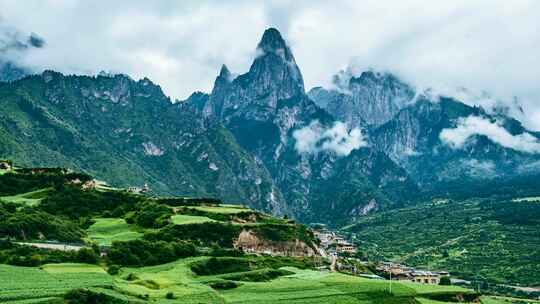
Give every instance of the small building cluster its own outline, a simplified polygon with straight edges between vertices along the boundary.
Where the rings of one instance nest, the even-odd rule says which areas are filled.
[[[386,273],[390,278],[394,280],[407,281],[426,284],[430,284],[439,285],[441,277],[449,276],[449,273],[445,271],[431,271],[421,270],[406,266],[401,264],[390,262],[382,262],[377,266],[377,270],[381,272]]]
[[[12,162],[8,160],[0,160],[0,170],[12,170],[13,166]]]
[[[336,254],[341,254],[346,253],[351,255],[356,253],[356,247],[341,236],[336,233],[325,228],[320,229],[315,229],[314,234],[320,241],[320,245],[323,250],[329,255]]]
[[[146,182],[143,187],[128,187],[127,190],[128,192],[136,194],[144,194],[149,192],[151,190]]]

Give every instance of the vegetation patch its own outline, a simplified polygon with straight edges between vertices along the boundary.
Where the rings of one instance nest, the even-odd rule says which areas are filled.
[[[20,267],[16,266],[0,265],[0,302],[5,303],[9,301],[58,297],[62,297],[66,292],[72,289],[81,288],[112,286],[113,282],[111,277],[105,273],[50,273],[35,267]]]
[[[120,242],[113,242],[107,256],[109,263],[113,265],[132,266],[140,266],[155,265],[170,262],[182,258],[196,255],[197,251],[194,245],[190,243],[181,241],[170,242],[160,241],[151,242],[144,240],[132,240],[134,241]]]
[[[209,285],[214,289],[223,290],[227,290],[236,288],[240,285],[237,283],[232,281],[222,280],[224,281],[211,282]]]
[[[81,289],[75,289],[67,292],[64,298],[66,304],[128,304],[129,302],[102,292],[94,291],[87,289]]]
[[[142,227],[149,228],[160,228],[170,223],[170,219],[173,214],[173,210],[167,206],[155,203],[151,201],[142,201],[135,206],[135,211],[129,213],[126,217],[126,222],[131,224],[135,224]]]
[[[245,273],[253,270],[268,269],[277,270],[282,267],[293,267],[301,269],[311,268],[315,265],[313,259],[309,258],[279,257],[269,257],[248,256],[244,257],[214,257],[207,259],[197,261],[191,264],[191,269],[195,274],[204,276],[207,275],[219,275],[229,273]],[[277,272],[269,275],[279,274]],[[279,273],[284,273],[286,272],[280,271]]]
[[[180,206],[219,206],[222,202],[221,200],[213,198],[186,198],[178,197],[168,198],[164,198],[156,198],[155,200],[158,204],[162,204],[175,207]]]
[[[215,222],[206,222],[206,223],[175,225],[169,225],[163,228],[158,232],[150,232],[145,235],[145,239],[153,241],[157,240],[161,240],[169,242],[181,240],[193,241],[203,245],[211,245],[216,244],[222,247],[233,248],[233,240],[238,237],[242,229],[240,226],[227,223]]]
[[[16,195],[0,197],[0,201],[16,204],[30,206],[35,206],[39,204],[47,195],[53,188],[46,188],[29,192]]]
[[[143,234],[135,230],[131,225],[127,224],[125,220],[120,218],[93,218],[94,223],[87,230],[88,238],[92,241],[96,243],[101,246],[109,246],[115,241],[129,241],[138,239],[142,238]]]
[[[79,263],[61,263],[57,264],[46,264],[40,267],[48,273],[54,274],[69,273],[100,273],[104,274],[106,273],[104,269],[96,265]]]
[[[246,272],[230,274],[219,276],[224,279],[236,281],[257,282],[264,282],[272,280],[281,276],[285,276],[294,274],[295,273],[284,269],[279,269],[263,268],[265,269],[260,269]]]
[[[361,249],[361,256],[370,260],[395,260],[409,265],[450,271],[453,275],[468,280],[481,281],[493,287],[493,283],[514,285],[518,283],[530,286],[540,286],[540,273],[536,270],[540,265],[540,233],[540,204],[533,202],[514,202],[503,199],[470,199],[462,201],[451,200],[443,202],[436,200],[401,209],[383,212],[363,217],[356,224],[346,228],[345,233],[354,233]]]
[[[41,248],[30,246],[14,244],[8,241],[0,240],[0,263],[21,266],[38,266],[50,263],[63,263],[67,262],[84,263],[94,263],[97,261],[98,257],[97,253],[91,249],[86,248],[78,251],[65,251]]]
[[[171,218],[172,223],[176,225],[194,224],[210,222],[215,221],[205,216],[196,216],[180,214],[176,214],[178,215],[173,215]]]
[[[110,217],[118,217],[133,209],[136,203],[140,201],[141,197],[122,192],[112,191],[98,191],[94,190],[86,191],[76,186],[65,186],[56,190],[41,202],[40,207],[45,211],[51,214],[60,215],[64,215],[71,218],[76,219],[83,217],[97,216]]]

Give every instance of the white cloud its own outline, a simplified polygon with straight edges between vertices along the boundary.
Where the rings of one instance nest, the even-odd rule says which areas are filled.
[[[448,128],[442,130],[439,137],[443,142],[456,149],[464,147],[468,140],[477,135],[481,135],[485,136],[495,143],[496,143],[504,147],[527,153],[540,153],[540,141],[535,137],[528,133],[513,135],[497,122],[492,122],[488,119],[476,116],[469,116],[465,118],[461,118],[458,122],[456,128]]]
[[[352,63],[361,69],[372,68],[396,73],[418,87],[454,88],[463,87],[479,91],[486,90],[498,98],[511,101],[514,95],[520,97],[529,116],[528,126],[540,130],[540,99],[538,83],[540,76],[540,35],[536,34],[540,26],[540,1],[530,0],[478,0],[435,1],[425,0],[395,1],[391,0],[295,1],[166,1],[123,1],[1,0],[0,23],[12,26],[27,34],[35,32],[47,41],[47,47],[37,52],[31,52],[23,61],[37,68],[50,68],[69,73],[95,73],[101,70],[126,73],[135,78],[146,76],[163,86],[166,93],[183,99],[196,90],[209,91],[222,63],[226,63],[234,73],[246,72],[255,55],[255,47],[265,27],[277,26],[289,43],[302,72],[307,88],[330,84],[332,75],[340,69]]]
[[[315,154],[324,151],[328,151],[333,152],[340,156],[348,156],[352,151],[361,147],[367,146],[367,142],[364,137],[360,129],[356,128],[349,130],[346,124],[342,122],[337,122],[331,127],[326,128],[317,121],[313,121],[308,126],[294,131],[292,136],[296,139],[295,148],[300,153],[308,153]]]

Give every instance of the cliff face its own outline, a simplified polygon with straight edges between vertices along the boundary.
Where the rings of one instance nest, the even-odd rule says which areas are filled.
[[[305,93],[303,78],[291,51],[277,30],[268,28],[257,47],[257,55],[248,72],[234,78],[226,66],[223,66],[215,82],[213,90],[203,108],[203,115],[209,119],[220,121],[231,131],[240,145],[252,154],[267,168],[284,197],[286,205],[283,209],[295,218],[308,222],[331,221],[335,219],[346,221],[344,217],[353,209],[369,204],[370,200],[376,197],[383,209],[389,200],[378,190],[383,188],[393,192],[400,192],[411,185],[406,174],[393,170],[398,167],[387,157],[375,153],[371,147],[358,145],[342,154],[336,151],[343,142],[343,138],[351,135],[351,127],[344,124],[340,133],[334,128],[338,120],[315,104]],[[294,137],[295,132],[299,130],[309,130],[311,125],[321,129],[314,132],[319,133],[330,130],[326,133],[336,141],[328,144],[328,138],[318,141],[310,151],[299,151],[297,143],[304,138]],[[331,146],[327,149],[318,149],[322,146]],[[392,188],[384,188],[391,183]],[[344,181],[344,175],[350,178]]]
[[[524,129],[519,122],[509,117],[489,114],[481,108],[469,106],[451,98],[441,98],[436,102],[420,96],[415,103],[402,109],[390,121],[371,131],[371,139],[374,145],[406,169],[409,174],[425,189],[439,191],[444,190],[445,183],[449,181],[468,180],[472,186],[474,181],[514,178],[519,175],[525,176],[538,174],[538,167],[524,165],[537,163],[540,158],[539,154],[503,146],[492,138],[482,134],[484,130],[473,130],[479,133],[470,137],[462,147],[458,148],[452,147],[441,139],[442,130],[455,130],[459,125],[460,121],[472,117],[488,122],[492,128],[498,128],[499,132],[506,133],[511,137],[519,138],[523,136],[530,136],[531,141],[535,142],[539,139],[532,133]]]
[[[334,78],[334,89],[328,90],[320,87],[312,89],[308,94],[319,106],[323,108],[339,120],[344,121],[354,126],[378,126],[383,124],[392,118],[403,108],[407,105],[412,103],[414,99],[415,93],[414,89],[391,74],[366,71],[357,77],[353,75],[336,75]]]
[[[254,208],[280,214],[283,203],[281,194],[272,181],[267,170],[248,153],[237,144],[232,134],[218,122],[206,122],[196,110],[183,104],[173,104],[157,85],[146,79],[136,81],[124,75],[89,77],[85,76],[66,76],[55,72],[47,71],[40,75],[31,76],[9,83],[0,83],[0,155],[12,159],[20,165],[35,166],[62,166],[90,173],[101,179],[122,186],[137,186],[148,182],[154,193],[219,197],[234,203],[245,202]]]
[[[234,243],[234,247],[242,250],[248,253],[252,253],[267,254],[285,256],[303,257],[319,255],[318,250],[314,244],[309,245],[304,242],[297,239],[293,241],[284,241],[278,242],[265,240],[258,237],[253,231],[247,230],[243,230]]]

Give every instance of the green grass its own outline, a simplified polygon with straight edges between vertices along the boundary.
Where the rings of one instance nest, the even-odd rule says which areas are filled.
[[[132,226],[126,223],[124,219],[118,218],[95,218],[95,223],[89,227],[87,231],[88,235],[88,239],[96,243],[101,246],[110,246],[113,241],[128,241],[137,239],[141,238],[143,234],[139,232],[134,230]]]
[[[490,200],[470,199],[465,201],[429,202],[401,209],[386,211],[363,217],[356,224],[345,227],[345,233],[349,232],[354,233],[361,249],[361,253],[374,260],[391,260],[426,269],[450,271],[453,275],[465,279],[472,280],[479,276],[492,283],[515,285],[536,286],[540,283],[540,274],[537,270],[540,265],[538,257],[540,253],[540,221],[537,216],[540,212],[540,203],[523,201],[519,203],[503,200]]]
[[[481,296],[480,298],[482,304],[527,304],[540,303],[540,301],[528,299],[521,299],[508,297],[490,296]]]
[[[50,188],[42,189],[30,192],[20,194],[11,196],[6,196],[0,197],[0,201],[18,204],[23,205],[34,206],[39,204],[47,195],[52,189]]]
[[[177,297],[182,299],[184,303],[221,303],[220,298],[213,289],[206,285],[196,281],[190,269],[191,263],[204,258],[188,258],[171,263],[155,266],[139,268],[123,268],[120,277],[115,283],[117,289],[124,293],[137,296],[148,294],[151,298],[164,299],[167,293],[172,292]],[[129,281],[125,279],[131,275],[134,279]]]
[[[216,213],[223,214],[236,214],[238,213],[252,211],[251,209],[245,208],[241,206],[229,205],[224,205],[220,206],[191,206],[187,208],[189,208],[206,212]]]
[[[75,273],[97,273],[106,274],[105,270],[99,266],[90,264],[74,263],[61,263],[59,264],[46,264],[41,266],[41,268],[48,273],[52,274]]]
[[[433,285],[421,284],[410,282],[400,282],[400,284],[407,287],[412,289],[413,290],[418,294],[435,293],[458,292],[466,292],[469,290],[464,288],[457,286]]]
[[[195,224],[208,222],[212,222],[216,221],[207,217],[201,216],[195,216],[178,214],[171,217],[172,223],[179,225],[188,224]]]
[[[208,285],[212,282],[223,281],[224,275],[206,276],[195,276],[190,267],[192,263],[208,259],[206,256],[182,259],[171,263],[156,266],[137,268],[122,268],[120,272],[114,279],[97,266],[84,264],[44,264],[43,269],[0,265],[0,303],[9,303],[16,301],[59,297],[69,289],[84,287],[94,291],[105,293],[117,298],[136,301],[147,296],[151,303],[270,303],[330,303],[341,304],[356,303],[405,304],[409,303],[436,304],[445,302],[437,302],[426,299],[429,295],[444,292],[468,292],[468,290],[452,287],[425,285],[410,283],[392,282],[392,293],[388,293],[389,281],[373,280],[336,273],[303,270],[292,267],[280,267],[285,275],[266,282],[238,282],[239,287],[227,290],[214,290]],[[177,300],[166,300],[167,293],[172,293]],[[500,304],[495,302],[487,304]]]
[[[83,267],[75,266],[82,272],[73,272],[74,267],[72,263],[68,266],[62,266],[54,267],[50,265],[50,269],[54,269],[52,273],[38,268],[0,265],[0,303],[11,303],[7,301],[50,298],[62,296],[67,291],[75,288],[92,287],[112,287],[113,281],[112,277],[105,273],[89,272]],[[67,272],[60,272],[63,268]]]

